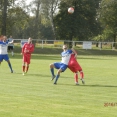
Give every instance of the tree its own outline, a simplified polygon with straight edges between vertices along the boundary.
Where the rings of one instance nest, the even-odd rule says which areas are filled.
[[[14,5],[15,0],[1,0],[0,4],[1,10],[2,8],[1,13],[1,20],[2,18],[1,23],[2,24],[1,27],[2,27],[1,32],[3,35],[6,35],[6,31],[7,21],[7,15],[8,7],[12,5],[13,3]]]
[[[2,8],[3,6],[2,11],[2,28],[1,33],[4,35],[6,35],[6,25],[7,13],[8,0],[3,0],[3,4]]]
[[[26,37],[27,39],[27,36],[25,31],[27,28],[28,23],[30,19],[29,18],[28,14],[25,12],[27,11],[25,11],[21,8],[17,6],[17,7],[12,8],[8,10],[8,13],[7,18],[8,16],[7,21],[7,35],[13,35],[14,38],[25,38]]]
[[[97,23],[95,19],[96,17],[96,11],[98,7],[99,0],[72,0],[74,1],[68,0],[63,0],[65,1],[61,1],[59,8],[60,9],[59,13],[55,18],[54,20],[56,25],[56,29],[58,34],[58,38],[60,39],[73,40],[75,39],[80,40],[88,40],[92,37],[97,34],[97,29],[96,27]],[[72,6],[75,10],[73,14],[68,14],[67,9]]]
[[[116,41],[117,31],[117,23],[116,18],[117,20],[117,14],[116,16],[117,12],[117,0],[102,0],[100,4],[99,13],[99,17],[98,15],[99,19],[99,20],[101,24],[104,29],[104,33],[105,33],[107,38],[111,36],[112,38],[113,36],[113,41],[115,42]]]
[[[48,17],[50,21],[52,28],[54,38],[56,41],[56,31],[54,21],[54,17],[57,13],[58,6],[60,2],[60,0],[43,0],[42,3],[42,10],[43,12],[41,13],[46,13],[46,17]]]

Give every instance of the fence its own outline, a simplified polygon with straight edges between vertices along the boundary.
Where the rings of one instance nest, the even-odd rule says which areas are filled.
[[[47,40],[33,39],[33,43],[34,43],[36,48],[37,47],[44,49],[42,48],[61,48],[63,44],[71,45],[75,48],[84,49],[98,49],[102,50],[102,49],[106,50],[104,49],[112,50],[117,49],[117,42],[103,42],[89,41],[75,41],[61,40]],[[26,42],[27,39],[14,39],[14,45],[17,46],[21,46],[21,41],[24,42],[22,41]]]

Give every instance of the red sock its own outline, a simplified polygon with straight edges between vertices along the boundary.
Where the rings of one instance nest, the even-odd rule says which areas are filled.
[[[23,73],[25,70],[25,66],[22,66]]]
[[[78,81],[78,73],[75,73],[74,77],[75,79],[76,84]]]
[[[28,72],[29,66],[28,67],[27,65],[25,73],[26,72]]]
[[[83,71],[80,71],[81,80],[82,79],[84,78],[84,74]]]

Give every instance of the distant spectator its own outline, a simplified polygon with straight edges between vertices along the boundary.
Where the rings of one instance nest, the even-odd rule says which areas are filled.
[[[9,37],[8,42],[10,42],[8,45],[8,51],[10,51],[12,56],[14,56],[14,41],[11,35],[10,38]]]

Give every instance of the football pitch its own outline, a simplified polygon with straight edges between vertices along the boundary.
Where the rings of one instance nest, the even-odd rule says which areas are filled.
[[[85,84],[84,86],[79,79],[80,86],[76,86],[74,82],[74,75],[68,68],[63,74],[62,72],[57,84],[55,86],[51,80],[51,76],[49,66],[49,64],[55,62],[59,62],[61,58],[57,55],[49,56],[51,55],[32,55],[32,58],[30,66],[29,71],[24,77],[22,74],[22,57],[18,54],[14,57],[10,57],[13,69],[15,72],[11,74],[7,64],[4,60],[0,66],[0,117],[116,117],[117,115],[117,56],[81,56],[83,55],[78,56],[78,60],[84,71]],[[55,70],[55,74],[56,72],[58,70]]]

